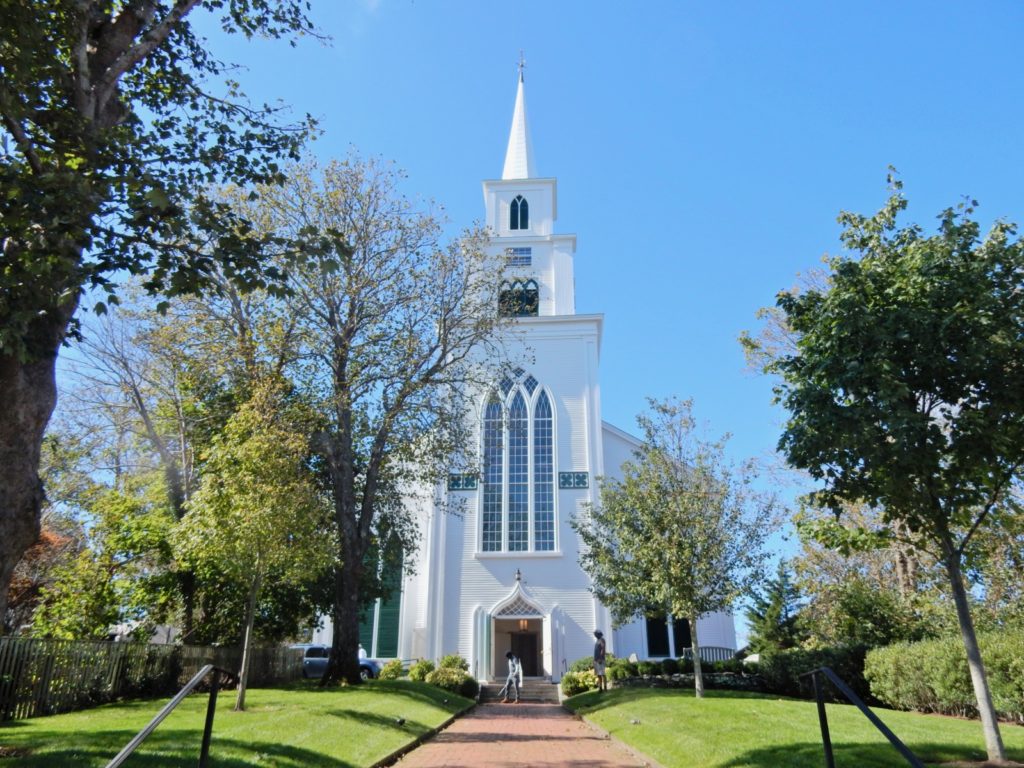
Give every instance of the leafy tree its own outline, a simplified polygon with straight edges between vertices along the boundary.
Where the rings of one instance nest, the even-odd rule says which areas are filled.
[[[504,262],[485,253],[486,234],[473,230],[447,243],[442,238],[443,221],[434,213],[420,210],[399,192],[402,175],[385,163],[352,156],[347,161],[295,169],[284,187],[261,189],[255,204],[241,191],[235,201],[245,217],[281,239],[311,241],[311,259],[289,271],[288,314],[298,320],[294,331],[302,357],[292,376],[300,390],[311,398],[328,422],[314,442],[331,495],[337,532],[332,654],[323,681],[361,682],[357,663],[358,619],[367,586],[377,579],[376,553],[406,554],[407,562],[416,545],[416,532],[407,503],[409,490],[433,487],[449,469],[450,457],[467,444],[465,384],[493,378],[479,361],[500,358],[496,343],[498,295]]]
[[[815,504],[841,513],[845,503],[864,503],[880,508],[889,535],[897,536],[932,554],[945,569],[969,663],[990,760],[1004,760],[1004,750],[978,645],[963,570],[965,552],[978,532],[997,518],[1019,514],[1011,491],[1019,480],[1024,454],[1024,296],[1020,289],[1024,268],[1024,246],[1011,223],[997,222],[983,241],[970,204],[941,213],[938,234],[926,237],[918,226],[897,227],[897,215],[907,206],[897,181],[886,205],[873,217],[842,213],[843,244],[860,257],[832,257],[826,288],[779,295],[777,304],[796,339],[794,352],[781,354],[766,367],[781,377],[776,396],[790,413],[779,447],[792,465],[807,470],[823,487],[814,495]]]
[[[247,595],[243,641],[243,651],[235,709],[243,711],[253,637],[253,629],[259,598],[271,572],[281,581],[298,583],[329,566],[333,548],[327,506],[309,470],[309,435],[314,431],[312,413],[295,402],[288,402],[280,382],[267,381],[257,387],[251,400],[241,407],[212,446],[207,462],[208,477],[192,501],[177,536],[180,555],[201,569],[204,562],[235,576],[246,588]]]
[[[752,652],[761,653],[798,647],[805,635],[799,623],[802,600],[800,591],[791,578],[791,567],[784,561],[780,561],[775,577],[767,581],[762,589],[753,593],[746,615],[751,634],[749,647]]]
[[[593,580],[593,591],[610,610],[617,625],[653,612],[689,619],[697,696],[704,696],[697,618],[708,613],[730,609],[737,599],[754,584],[765,558],[763,543],[771,528],[773,502],[751,490],[754,474],[749,463],[735,468],[726,461],[723,442],[706,442],[696,437],[690,402],[673,399],[662,402],[650,400],[650,413],[637,417],[645,440],[633,459],[622,466],[623,480],[601,479],[599,503],[571,522],[584,543],[579,562]]]
[[[280,126],[274,109],[249,106],[234,83],[226,82],[224,94],[209,93],[207,83],[228,74],[229,68],[211,56],[187,19],[198,5],[218,14],[224,30],[248,35],[278,37],[312,32],[301,0],[53,0],[49,2],[0,1],[0,184],[5,192],[0,198],[0,391],[5,407],[0,415],[0,585],[0,616],[6,613],[7,587],[17,560],[38,535],[43,494],[38,473],[43,434],[56,402],[55,361],[62,342],[77,333],[76,314],[84,291],[91,288],[105,298],[94,305],[99,313],[118,300],[114,281],[119,274],[145,274],[149,291],[171,295],[201,290],[218,264],[236,283],[254,287],[275,276],[265,268],[258,239],[239,236],[247,230],[227,206],[211,201],[202,191],[214,183],[270,182],[279,178],[278,158],[295,156],[311,126]]]

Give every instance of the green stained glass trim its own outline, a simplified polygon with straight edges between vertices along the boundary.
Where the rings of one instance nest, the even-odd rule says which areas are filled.
[[[589,472],[559,472],[559,489],[589,488]]]
[[[448,481],[448,491],[476,490],[478,486],[478,478],[476,474],[470,473],[466,473],[456,474],[449,474]]]

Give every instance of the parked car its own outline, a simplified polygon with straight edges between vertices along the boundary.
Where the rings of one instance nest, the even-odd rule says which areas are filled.
[[[324,645],[303,644],[291,646],[292,648],[304,650],[302,670],[303,678],[321,678],[326,668],[330,654],[330,648]],[[380,665],[376,660],[368,659],[359,659],[360,673],[363,680],[378,678]]]

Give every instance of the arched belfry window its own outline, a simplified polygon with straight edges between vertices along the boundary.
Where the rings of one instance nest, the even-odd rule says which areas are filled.
[[[500,389],[489,394],[482,420],[483,485],[481,503],[481,550],[485,552],[555,551],[555,475],[553,441],[553,407],[549,395],[533,376],[519,368],[503,376]]]
[[[503,282],[499,293],[499,315],[506,317],[539,316],[539,287],[535,279],[528,280],[516,280]]]
[[[517,195],[513,200],[510,207],[510,219],[509,230],[525,230],[529,228],[529,209],[527,200],[522,195]]]

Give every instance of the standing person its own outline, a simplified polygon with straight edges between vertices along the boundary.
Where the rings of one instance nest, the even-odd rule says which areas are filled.
[[[519,703],[519,689],[522,684],[522,668],[519,659],[510,651],[505,654],[509,667],[509,673],[505,685],[502,690],[504,696],[501,703],[508,703],[510,692],[514,694],[513,703]]]
[[[363,647],[360,642],[358,649],[358,656],[359,660],[367,659],[367,653]]]
[[[593,633],[596,639],[593,656],[594,667],[594,671],[598,681],[599,691],[606,691],[607,687],[605,671],[606,649],[606,644],[601,630],[595,630]]]

